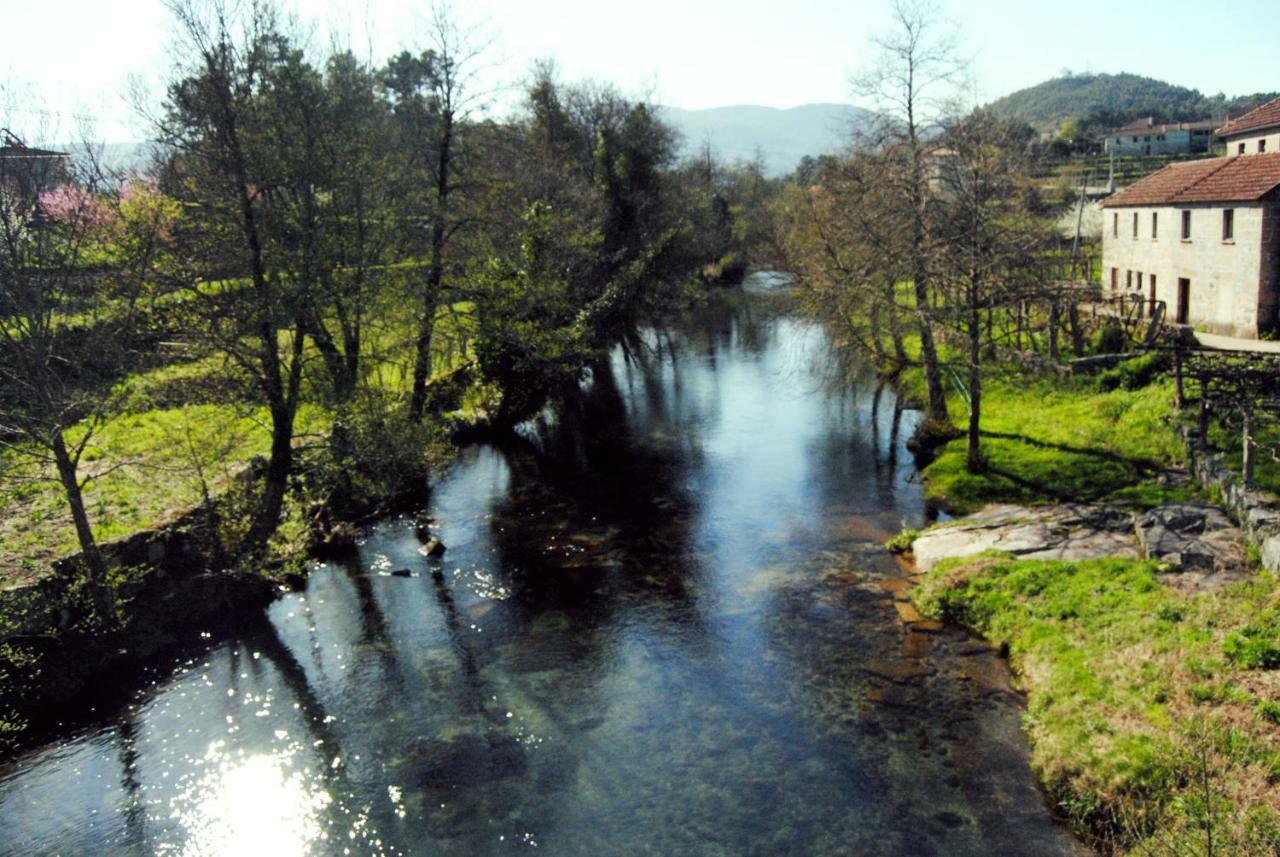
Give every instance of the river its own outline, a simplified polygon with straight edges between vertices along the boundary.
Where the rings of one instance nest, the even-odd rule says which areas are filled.
[[[866,385],[832,384],[823,332],[779,310],[776,278],[756,275],[666,332],[595,369],[579,405],[509,448],[470,447],[433,488],[428,510],[448,551],[441,561],[424,558],[411,516],[370,527],[351,561],[318,566],[303,591],[284,595],[248,630],[210,637],[181,657],[151,666],[129,687],[105,688],[93,714],[0,768],[0,854],[266,854],[505,854],[532,850],[555,855],[1063,855],[1084,853],[1051,814],[1033,780],[1005,665],[994,652],[956,630],[905,627],[892,600],[906,582],[882,540],[927,518],[913,463],[902,445],[918,416]]]

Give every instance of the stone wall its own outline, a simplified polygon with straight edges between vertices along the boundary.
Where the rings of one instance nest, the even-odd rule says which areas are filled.
[[[172,604],[175,610],[194,616],[209,611],[217,612],[224,604],[187,600],[193,591],[222,591],[227,583],[244,584],[243,575],[211,568],[209,564],[210,551],[204,534],[206,515],[202,508],[194,508],[176,517],[171,522],[115,540],[101,543],[100,547],[110,566],[134,569],[136,575],[121,586],[120,595],[129,606],[125,609],[131,614],[148,613],[147,620],[153,623],[161,618],[156,612],[157,606]],[[0,591],[0,642],[18,636],[47,634],[52,629],[64,629],[79,617],[70,614],[78,602],[70,595],[78,558],[77,554],[53,563],[53,572],[28,585]],[[254,585],[253,601],[261,598],[261,587]]]
[[[1239,472],[1225,465],[1224,455],[1205,449],[1194,430],[1186,434],[1189,465],[1194,476],[1204,487],[1216,489],[1221,493],[1223,503],[1240,525],[1250,543],[1258,550],[1263,566],[1270,571],[1280,570],[1280,504],[1275,496],[1263,490],[1244,486]]]

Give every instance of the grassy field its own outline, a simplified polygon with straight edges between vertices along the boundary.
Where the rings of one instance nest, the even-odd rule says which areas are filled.
[[[82,477],[92,477],[85,487],[85,501],[98,540],[116,539],[157,524],[201,501],[204,483],[216,494],[254,456],[268,454],[270,441],[267,411],[252,402],[253,386],[218,354],[161,366],[120,381],[116,391],[116,410],[91,439],[82,462]],[[50,467],[12,449],[0,457],[0,586],[20,583],[47,573],[51,562],[79,550],[64,497]],[[412,330],[369,323],[363,345],[370,387],[392,396],[408,395],[412,361]],[[434,353],[436,374],[448,372],[468,356],[472,306],[464,303],[440,309]],[[296,441],[299,445],[321,442],[330,428],[331,416],[325,406],[318,357],[309,346],[302,404],[297,418]]]
[[[950,442],[923,474],[927,497],[954,512],[969,512],[988,502],[1043,502],[1061,500],[1113,500],[1148,507],[1176,495],[1155,482],[1161,470],[1183,464],[1184,454],[1176,428],[1172,383],[1164,380],[1136,390],[1099,391],[1093,379],[1037,379],[1005,378],[988,381],[983,396],[982,445],[988,464],[986,471],[975,475],[966,471],[966,442],[963,438]],[[948,401],[955,421],[961,425],[967,418],[967,405],[958,394]]]
[[[1184,854],[1259,855],[1280,853],[1280,631],[1280,587],[1268,573],[1218,594],[1184,595],[1158,583],[1156,565],[1146,561],[1099,560],[1070,563],[1019,561],[1002,556],[944,563],[924,577],[914,595],[925,612],[972,628],[1007,650],[1029,700],[1025,723],[1033,746],[1033,767],[1058,803],[1081,829],[1126,853],[1147,855]],[[1216,850],[1205,850],[1211,836]]]

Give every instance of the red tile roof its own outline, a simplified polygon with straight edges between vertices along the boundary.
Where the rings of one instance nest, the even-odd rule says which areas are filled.
[[[1280,98],[1277,98],[1234,120],[1227,121],[1216,133],[1220,136],[1227,136],[1276,126],[1280,126]]]
[[[1200,202],[1258,201],[1280,187],[1280,152],[1201,160],[1172,164],[1105,199],[1103,207],[1158,205]]]

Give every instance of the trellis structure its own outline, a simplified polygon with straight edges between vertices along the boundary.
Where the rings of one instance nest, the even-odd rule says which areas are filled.
[[[1210,417],[1217,411],[1221,418],[1239,413],[1242,444],[1242,478],[1247,486],[1253,483],[1257,456],[1255,433],[1258,419],[1280,417],[1280,356],[1247,352],[1195,350],[1176,344],[1173,349],[1176,388],[1179,406],[1183,406],[1187,384],[1193,384],[1198,394],[1198,432],[1202,441],[1207,440]]]

